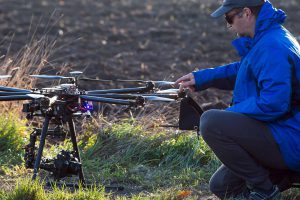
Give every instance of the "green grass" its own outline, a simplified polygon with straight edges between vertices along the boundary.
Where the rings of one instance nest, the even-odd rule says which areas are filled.
[[[0,193],[0,199],[13,200],[70,200],[92,200],[105,199],[109,199],[111,195],[110,193],[105,193],[104,187],[94,187],[90,189],[86,190],[80,188],[74,191],[70,191],[64,188],[59,188],[54,186],[50,192],[44,189],[44,184],[39,181],[32,181],[29,179],[18,179],[15,188],[10,192],[5,194],[4,192]]]
[[[0,159],[1,165],[0,182],[0,200],[38,199],[44,200],[61,199],[65,200],[74,199],[132,199],[136,200],[143,199],[180,199],[181,190],[191,193],[183,199],[195,199],[204,198],[211,195],[206,187],[210,177],[220,164],[213,154],[202,140],[199,140],[194,132],[177,132],[173,130],[161,129],[157,127],[153,129],[146,130],[134,120],[120,122],[99,130],[99,125],[95,123],[86,123],[82,134],[78,137],[85,174],[89,182],[98,182],[101,186],[88,189],[80,188],[74,191],[64,188],[55,187],[50,189],[45,186],[42,180],[30,181],[31,171],[27,171],[22,167],[23,159],[23,152],[22,147],[27,141],[25,122],[17,119],[12,115],[0,117]],[[103,185],[120,185],[125,187],[123,194],[106,192]],[[294,200],[300,198],[300,190],[288,190],[280,198]],[[72,147],[69,140],[56,147],[62,149]],[[47,155],[54,155],[58,152],[53,146],[48,150]],[[20,176],[24,178],[15,178]]]
[[[86,151],[82,154],[83,164],[90,177],[105,183],[115,182],[127,184],[133,184],[138,185],[142,189],[152,190],[159,187],[169,187],[180,186],[184,187],[191,186],[197,186],[207,177],[206,173],[203,169],[204,165],[208,164],[211,159],[211,152],[201,139],[199,141],[194,133],[189,133],[175,134],[175,132],[160,132],[156,133],[148,132],[144,132],[140,126],[134,126],[128,123],[122,123],[114,125],[100,132],[97,136],[86,143],[88,148],[83,147]],[[93,145],[88,144],[91,142]]]
[[[6,115],[1,115],[0,118],[0,173],[14,166],[22,164],[23,160],[23,152],[22,148],[26,142],[26,129],[25,122],[21,120],[20,120],[16,117],[12,114]]]

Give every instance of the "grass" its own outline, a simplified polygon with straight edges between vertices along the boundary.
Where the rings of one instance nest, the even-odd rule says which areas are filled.
[[[57,200],[61,199],[68,200],[83,200],[88,199],[92,200],[101,199],[108,199],[110,196],[109,192],[105,194],[104,187],[94,187],[88,190],[84,190],[82,187],[74,191],[68,191],[63,188],[59,188],[55,186],[52,188],[52,192],[47,192],[44,188],[43,184],[40,183],[40,181],[32,181],[28,179],[19,179],[16,184],[14,190],[6,194],[1,192],[0,199],[15,200]]]
[[[150,132],[141,132],[142,128],[138,126],[133,126],[128,123],[119,123],[98,133],[97,137],[88,142],[93,143],[83,154],[84,165],[91,177],[106,183],[115,182],[137,184],[143,189],[151,189],[159,187],[169,187],[181,185],[184,186],[196,186],[203,178],[203,173],[201,168],[211,160],[211,153],[203,142],[197,140],[195,134],[178,134],[162,132],[154,134]]]
[[[205,183],[210,175],[210,169],[206,166],[212,162],[212,154],[202,140],[197,140],[196,135],[192,133],[186,133],[176,134],[172,131],[168,131],[155,133],[151,131],[145,132],[142,126],[136,126],[136,122],[126,122],[118,123],[102,129],[97,134],[88,131],[96,129],[97,124],[89,125],[85,134],[81,135],[79,145],[82,150],[81,154],[85,173],[88,180],[108,185],[118,184],[124,186],[129,193],[133,193],[135,199],[145,198],[149,192],[155,196],[167,195],[168,191],[177,191],[187,188],[196,188]],[[18,169],[22,169],[23,157],[23,152],[22,147],[27,141],[28,135],[24,134],[25,126],[25,121],[17,121],[11,116],[9,117],[0,117],[0,138],[5,144],[1,145],[0,157],[5,167],[0,177],[4,183],[6,178],[11,177],[15,177],[11,174],[18,174]],[[8,189],[0,189],[2,198],[7,199],[20,199],[20,196],[31,196],[30,200],[39,195],[38,199],[51,199],[51,195],[56,195],[54,199],[60,199],[60,195],[67,199],[71,196],[70,199],[77,199],[83,193],[92,196],[96,192],[98,197],[100,194],[98,189],[70,192],[70,193],[63,189],[56,188],[47,195],[40,191],[45,192],[42,185],[31,181],[26,176],[26,171],[19,170],[25,179],[20,179],[15,186],[7,181]],[[69,147],[69,142],[65,142],[59,148],[63,146]],[[8,157],[18,161],[13,162],[6,160]],[[14,151],[10,150],[12,146],[17,147]],[[115,198],[121,199],[124,197],[120,196]],[[105,198],[110,195],[105,193]],[[13,153],[6,154],[11,151]],[[65,191],[66,195],[62,195]]]
[[[3,170],[11,168],[12,166],[19,165],[23,162],[23,152],[22,148],[26,141],[26,136],[25,138],[26,130],[25,122],[19,119],[11,113],[10,115],[4,116],[2,115],[0,118],[0,170],[3,171]]]
[[[17,119],[13,115],[3,116],[0,117],[0,141],[1,143],[0,156],[2,171],[0,177],[0,200],[13,199],[83,199],[183,199],[197,199],[211,196],[207,189],[207,183],[211,175],[220,164],[213,154],[201,139],[199,141],[194,133],[188,132],[177,133],[173,130],[164,130],[159,128],[146,130],[134,120],[129,120],[118,122],[100,129],[98,124],[88,123],[85,124],[85,134],[80,134],[80,146],[84,169],[87,179],[91,182],[96,182],[100,183],[100,187],[95,187],[88,189],[80,188],[74,191],[64,188],[55,187],[51,189],[46,189],[43,180],[33,181],[28,177],[33,172],[25,170],[22,166],[23,161],[22,158],[23,152],[21,147],[27,142],[26,139],[28,135],[25,130],[25,122]],[[121,185],[125,187],[124,193],[110,193],[105,190],[103,185]],[[300,196],[299,190],[289,190],[283,194],[282,199],[297,200]],[[67,141],[59,146],[60,150],[65,147],[69,148],[71,142]],[[57,151],[47,152],[54,155]],[[12,146],[17,147],[12,150]],[[10,156],[6,156],[8,152]]]

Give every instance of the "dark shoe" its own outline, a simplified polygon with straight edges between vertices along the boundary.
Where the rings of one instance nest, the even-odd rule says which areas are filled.
[[[242,192],[238,194],[233,196],[234,199],[237,200],[245,200],[249,198],[250,193],[250,189],[247,187],[245,187],[245,188]]]
[[[269,191],[258,189],[254,189],[250,192],[249,199],[250,200],[272,200],[276,195],[280,193],[280,192],[277,186],[273,186],[272,189],[268,190]]]

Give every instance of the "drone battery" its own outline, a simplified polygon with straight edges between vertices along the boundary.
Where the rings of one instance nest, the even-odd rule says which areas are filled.
[[[182,130],[192,130],[199,131],[199,126],[200,118],[203,112],[203,111],[197,103],[190,97],[186,97],[181,100],[180,104],[179,123],[179,129]]]

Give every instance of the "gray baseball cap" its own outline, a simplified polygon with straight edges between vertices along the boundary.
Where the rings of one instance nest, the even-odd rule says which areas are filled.
[[[231,10],[235,8],[239,8],[251,6],[258,6],[263,4],[264,2],[265,4],[265,0],[223,0],[223,2],[221,6],[211,14],[212,17],[217,18],[225,14]]]

